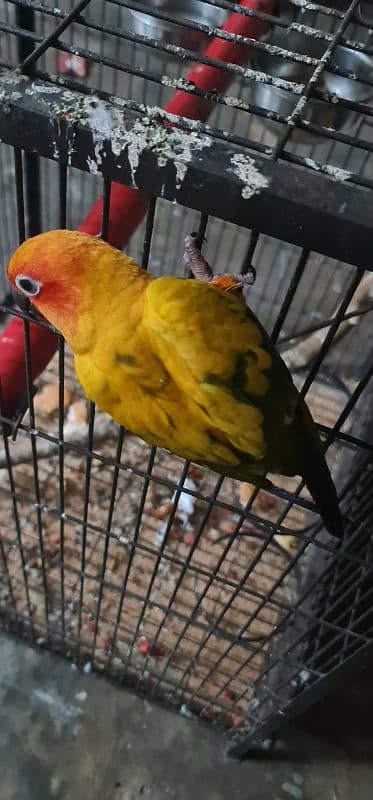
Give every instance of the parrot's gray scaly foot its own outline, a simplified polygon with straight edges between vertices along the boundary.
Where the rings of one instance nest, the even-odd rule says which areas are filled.
[[[214,275],[210,266],[203,257],[200,250],[197,245],[197,235],[193,233],[187,236],[184,241],[185,246],[183,260],[187,270],[198,280],[204,282],[210,282],[222,289],[229,292],[241,293],[244,287],[254,284],[256,277],[256,270],[251,266],[249,271],[245,274],[235,275],[230,274]]]
[[[190,271],[196,279],[205,282],[210,282],[214,277],[211,268],[207,262],[203,257],[200,250],[197,246],[197,235],[193,233],[185,237],[184,244],[184,251],[183,260],[187,271]]]

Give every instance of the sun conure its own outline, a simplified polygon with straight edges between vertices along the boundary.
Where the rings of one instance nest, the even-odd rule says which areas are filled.
[[[36,308],[62,333],[74,352],[76,373],[88,397],[119,423],[151,444],[166,448],[183,457],[239,480],[263,486],[267,472],[303,476],[329,532],[335,536],[342,536],[342,525],[335,488],[323,455],[318,433],[308,408],[296,389],[288,370],[259,321],[227,282],[206,282],[170,276],[156,278],[139,267],[128,257],[98,238],[67,230],[57,230],[41,234],[26,241],[15,251],[8,265],[9,280],[16,289],[31,299]]]

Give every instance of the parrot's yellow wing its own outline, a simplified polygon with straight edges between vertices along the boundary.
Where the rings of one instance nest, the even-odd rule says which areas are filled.
[[[199,419],[212,439],[223,442],[232,452],[231,466],[225,469],[225,473],[241,479],[260,479],[268,470],[292,475],[298,472],[296,437],[292,436],[292,425],[300,399],[286,367],[272,346],[266,333],[241,299],[210,284],[164,276],[153,281],[147,287],[142,325],[144,334],[174,381],[197,410]],[[205,462],[221,472],[224,465],[211,462],[206,454]]]

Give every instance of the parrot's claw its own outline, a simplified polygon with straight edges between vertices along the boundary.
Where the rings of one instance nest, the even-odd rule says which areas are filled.
[[[198,234],[194,232],[186,237],[184,241],[185,246],[183,260],[188,272],[189,272],[198,280],[204,282],[210,282],[222,289],[228,292],[241,293],[244,288],[253,284],[256,279],[256,270],[252,265],[246,274],[234,275],[228,274],[218,275],[214,276],[210,266],[203,257],[197,245]]]
[[[196,240],[197,242],[198,238],[198,232],[195,231],[190,234],[189,235],[190,238]],[[204,236],[202,240],[202,241],[204,244],[207,240],[205,236]],[[188,239],[188,236],[185,238]]]
[[[244,285],[252,285],[255,283],[257,275],[256,270],[251,264],[247,272],[240,277],[244,281]]]
[[[184,243],[185,247],[184,251],[183,260],[186,267],[196,279],[205,282],[210,282],[213,277],[213,273],[209,265],[205,260],[196,244],[196,234],[192,233],[185,238]]]
[[[249,285],[252,285],[255,279],[255,277],[250,273],[243,275],[236,275],[226,274],[214,276],[211,281],[212,284],[227,292],[241,295],[244,288]]]

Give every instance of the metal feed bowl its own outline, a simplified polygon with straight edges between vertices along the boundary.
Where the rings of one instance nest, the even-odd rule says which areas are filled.
[[[338,98],[356,102],[365,102],[373,96],[373,87],[363,82],[373,76],[373,60],[371,56],[337,45],[332,57],[331,63],[354,75],[356,80],[334,74],[325,68],[316,86],[325,93],[326,102],[316,98],[310,98],[303,113],[303,119],[326,128],[351,132],[356,117],[355,113],[338,102]],[[327,32],[325,25],[325,16],[316,13],[312,10],[295,8],[286,2],[281,5],[280,18],[316,29],[314,36],[283,27],[272,29],[265,38],[268,44],[277,46],[301,56],[321,59],[329,43],[317,35],[318,28]],[[315,66],[301,61],[295,61],[272,55],[267,50],[255,50],[253,56],[254,68],[272,77],[306,85],[315,70]],[[290,116],[296,106],[300,96],[282,88],[258,82],[250,90],[250,101],[257,106],[277,113],[286,118]],[[307,142],[315,136],[304,130],[298,129],[293,132],[293,142]],[[278,124],[268,120],[262,124],[278,133]]]
[[[325,71],[321,77],[318,84],[319,88],[333,96],[356,102],[366,102],[373,94],[373,88],[362,82],[364,78],[372,76],[372,59],[365,54],[352,51],[340,46],[335,51],[333,63],[356,75],[361,81],[353,80]],[[327,128],[350,130],[352,126],[355,113],[337,102],[325,102],[314,97],[308,101],[303,119]],[[255,105],[275,112],[285,117],[291,116],[300,96],[277,87],[258,83],[253,88],[251,95],[251,100]],[[273,59],[264,51],[256,61],[256,65],[258,69],[276,77],[300,83],[306,83],[311,73],[310,68],[298,63],[290,63],[283,61],[279,64],[280,59]],[[310,135],[306,131],[298,129],[294,132],[293,137],[295,141],[309,141]],[[273,123],[269,120],[264,123],[273,129]]]
[[[209,26],[221,26],[228,13],[223,9],[211,6],[197,0],[148,0],[143,2],[144,12],[127,9],[128,18],[131,28],[135,33],[148,36],[160,41],[172,44],[197,52],[201,51],[209,40],[209,35],[204,31],[185,27],[181,24],[189,20]],[[181,25],[156,17],[151,14],[158,11],[163,12],[180,20]]]

